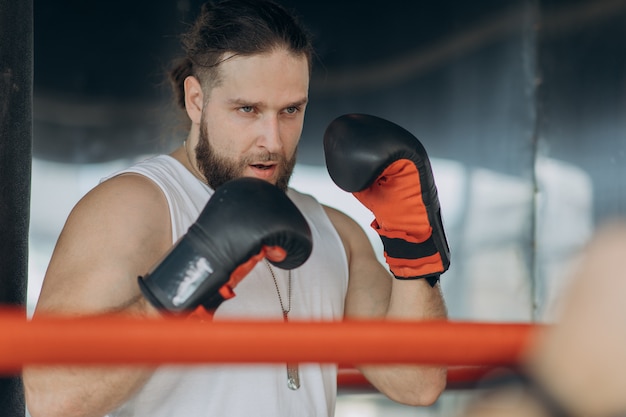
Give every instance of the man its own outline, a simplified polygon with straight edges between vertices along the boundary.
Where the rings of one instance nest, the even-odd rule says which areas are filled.
[[[42,288],[36,314],[57,313],[78,315],[123,312],[143,317],[159,317],[161,312],[145,298],[136,280],[154,268],[192,224],[215,190],[242,176],[261,179],[285,190],[293,167],[307,103],[312,52],[311,41],[294,19],[281,7],[265,1],[233,0],[203,7],[200,17],[183,39],[187,57],[172,71],[172,79],[191,124],[187,140],[169,155],[157,157],[108,178],[87,194],[72,211],[56,246]],[[155,416],[264,415],[333,416],[336,392],[336,367],[312,364],[291,367],[289,382],[283,366],[204,366],[192,368],[162,367],[157,369],[129,368],[31,368],[24,371],[27,404],[32,416]],[[310,197],[289,189],[287,194],[312,226],[313,251],[305,264],[289,273],[261,260],[238,284],[236,296],[217,307],[214,320],[231,317],[295,318],[313,320],[338,320],[347,318],[438,319],[447,316],[437,280],[395,280],[378,261],[365,234],[353,220],[333,208],[321,206]],[[416,405],[433,404],[445,386],[445,368],[405,366],[363,367],[362,372],[379,390],[398,402]]]

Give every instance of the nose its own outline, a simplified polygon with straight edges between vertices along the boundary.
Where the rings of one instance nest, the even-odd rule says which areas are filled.
[[[275,153],[283,149],[283,145],[281,135],[279,118],[276,116],[268,116],[263,118],[262,127],[262,131],[257,141],[258,145],[267,149],[271,153]]]

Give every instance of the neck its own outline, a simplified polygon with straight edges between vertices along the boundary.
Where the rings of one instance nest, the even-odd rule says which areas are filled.
[[[207,184],[206,178],[200,171],[197,165],[195,154],[195,152],[188,138],[188,139],[184,141],[182,146],[173,153],[172,155],[177,159],[199,180],[205,184]]]

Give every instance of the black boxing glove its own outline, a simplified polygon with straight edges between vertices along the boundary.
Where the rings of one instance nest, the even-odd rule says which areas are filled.
[[[427,153],[418,139],[402,127],[379,117],[361,114],[347,114],[339,117],[330,123],[324,134],[324,147],[327,169],[332,179],[340,188],[351,193],[375,215],[372,226],[380,236],[385,250],[385,257],[391,271],[397,279],[426,278],[432,287],[449,266],[449,249],[442,222],[437,191]]]
[[[235,296],[233,289],[264,256],[278,268],[292,269],[302,265],[308,258],[312,249],[311,231],[304,217],[283,191],[268,182],[255,178],[240,178],[228,182],[217,189],[206,205],[196,221],[151,272],[138,280],[141,291],[151,304],[160,309],[175,313],[190,312],[201,306],[210,311],[215,309],[225,300]]]

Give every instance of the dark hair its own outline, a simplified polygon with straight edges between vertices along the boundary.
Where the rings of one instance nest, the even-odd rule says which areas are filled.
[[[292,53],[305,55],[311,69],[313,53],[313,48],[310,36],[294,15],[281,6],[269,0],[222,0],[224,1],[206,3],[202,6],[200,14],[188,32],[182,35],[181,39],[185,56],[177,62],[169,75],[178,105],[184,109],[184,89],[183,85],[185,78],[192,75],[197,77],[204,85],[210,84],[212,86],[219,82],[219,63],[228,58],[225,54],[230,53],[246,56],[268,52],[278,47],[283,47]]]

